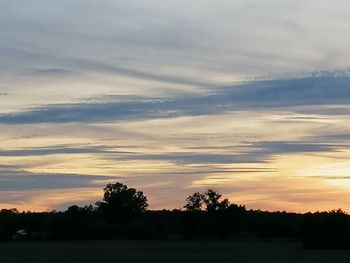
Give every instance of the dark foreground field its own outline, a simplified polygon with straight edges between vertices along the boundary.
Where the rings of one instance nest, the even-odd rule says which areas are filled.
[[[62,242],[16,242],[0,243],[0,262],[21,262],[32,263],[48,262],[55,263],[84,262],[179,262],[240,262],[244,263],[255,262],[315,262],[319,263],[326,262],[334,263],[339,262],[350,262],[350,251],[311,251],[303,250],[301,243],[284,241],[227,241],[223,242],[217,241],[112,241],[70,241]]]

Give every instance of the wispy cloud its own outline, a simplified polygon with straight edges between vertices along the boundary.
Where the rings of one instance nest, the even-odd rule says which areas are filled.
[[[34,173],[21,170],[12,169],[6,168],[0,168],[0,191],[21,191],[46,189],[68,189],[94,187],[103,187],[107,182],[111,182],[121,179],[117,177],[105,176],[98,176],[78,174],[63,174],[41,173]]]
[[[104,146],[98,147],[100,146],[79,147],[60,145],[61,146],[49,147],[29,147],[17,149],[8,150],[0,149],[0,156],[4,157],[27,156],[42,156],[62,154],[66,155],[79,154],[103,154],[101,153],[110,154],[130,154],[130,152],[124,151],[119,151],[113,150],[108,147]]]
[[[54,68],[48,68],[46,69],[40,69],[28,72],[21,74],[22,75],[33,76],[37,77],[44,76],[42,77],[49,76],[54,76],[67,77],[71,75],[76,75],[81,74],[77,71],[69,70],[70,69]]]
[[[341,108],[341,104],[346,106],[350,100],[350,91],[348,87],[350,83],[350,77],[321,76],[317,77],[294,78],[279,80],[267,80],[255,81],[220,89],[210,90],[210,94],[183,97],[179,96],[167,99],[154,99],[138,97],[124,101],[100,103],[89,103],[50,105],[10,114],[0,115],[0,123],[14,124],[41,123],[91,122],[140,120],[160,118],[168,118],[184,116],[211,115],[233,111],[264,109],[276,109],[289,107],[291,111],[307,112],[308,108],[301,108],[311,106],[333,105]],[[318,114],[337,114],[337,109],[320,107],[310,109],[311,113]],[[343,113],[348,113],[345,107]]]
[[[157,155],[140,154],[128,155],[124,155],[117,157],[118,160],[157,160],[173,162],[179,164],[234,164],[267,162],[273,157],[279,155],[284,155],[306,153],[317,153],[338,151],[345,146],[343,145],[320,143],[296,142],[261,142],[254,144],[246,145],[245,150],[233,151],[230,153],[193,153],[195,152],[164,153]]]

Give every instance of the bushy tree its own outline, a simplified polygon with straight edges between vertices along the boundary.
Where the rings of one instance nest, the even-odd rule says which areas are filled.
[[[221,194],[220,194],[216,191],[212,189],[208,189],[207,191],[202,194],[202,193],[197,192],[191,195],[186,198],[186,205],[183,207],[188,211],[198,211],[202,210],[202,209],[205,204],[205,210],[209,212],[220,210],[223,210],[228,208],[230,204],[228,199],[225,199],[221,200],[222,196]]]
[[[204,194],[204,202],[206,205],[206,209],[209,213],[210,212],[218,210],[222,210],[228,208],[229,204],[229,203],[228,199],[220,200],[222,196],[222,195],[215,191],[211,189],[208,189]]]
[[[107,184],[104,190],[104,195],[103,200],[96,203],[98,209],[107,220],[111,222],[125,221],[137,216],[144,212],[148,206],[147,199],[144,195],[142,191],[138,191],[133,188],[129,188],[125,185],[121,183],[117,182],[113,184]]]
[[[186,198],[186,205],[183,207],[188,211],[200,211],[202,208],[204,200],[204,195],[198,192],[195,193],[191,195]]]

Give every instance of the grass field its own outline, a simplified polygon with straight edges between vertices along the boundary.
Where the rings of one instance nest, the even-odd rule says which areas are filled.
[[[297,242],[279,241],[227,241],[225,242],[215,241],[117,241],[64,241],[60,242],[16,242],[0,243],[0,263],[14,262],[37,263],[44,262],[57,263],[84,262],[165,262],[179,262],[183,263],[188,262],[240,262],[244,263],[257,262],[313,262],[318,263],[327,262],[331,263],[344,262],[350,262],[350,251],[306,251],[302,249],[302,244]]]

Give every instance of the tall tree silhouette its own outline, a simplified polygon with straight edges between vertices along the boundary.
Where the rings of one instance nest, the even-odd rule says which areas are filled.
[[[110,222],[117,222],[126,221],[141,214],[141,213],[145,211],[148,206],[147,199],[144,195],[142,191],[138,191],[133,188],[129,188],[125,185],[121,183],[117,182],[113,184],[107,184],[104,190],[104,195],[103,200],[96,203],[98,209],[106,220]]]

